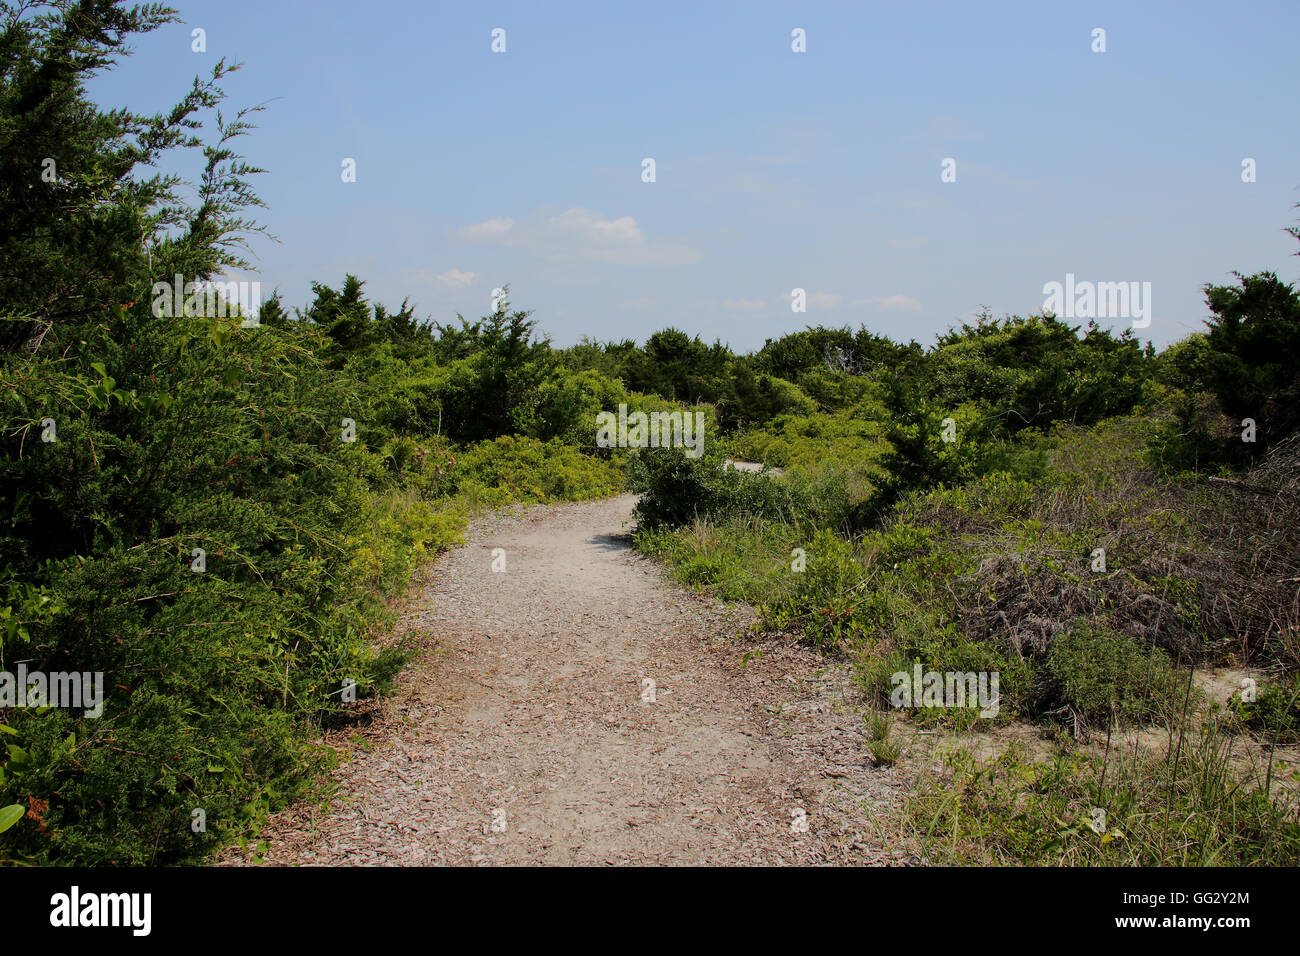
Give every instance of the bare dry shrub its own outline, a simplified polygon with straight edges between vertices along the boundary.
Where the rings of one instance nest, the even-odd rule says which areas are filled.
[[[1163,649],[1181,664],[1240,663],[1291,671],[1300,661],[1300,435],[1279,444],[1260,465],[1240,479],[1198,477],[1188,480],[1160,479],[1137,452],[1141,429],[1120,427],[1099,432],[1067,432],[1053,456],[1054,480],[1008,493],[989,483],[981,493],[1008,500],[986,507],[941,495],[921,504],[909,520],[942,529],[943,546],[966,550],[976,571],[947,582],[964,633],[1028,656],[1042,655],[1054,638],[1087,620]],[[1106,571],[1092,570],[1094,548],[1106,549]]]

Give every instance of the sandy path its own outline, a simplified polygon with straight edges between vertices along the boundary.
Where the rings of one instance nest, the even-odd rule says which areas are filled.
[[[867,758],[843,668],[785,641],[723,640],[749,624],[748,609],[728,607],[676,587],[626,541],[633,498],[531,509],[521,516],[495,516],[471,529],[470,543],[440,559],[404,620],[430,651],[405,672],[375,723],[348,748],[330,811],[302,804],[273,818],[264,834],[267,862],[285,864],[616,864],[857,863],[898,861],[905,854],[890,847],[894,777]],[[491,571],[495,547],[504,549],[506,570]],[[232,850],[225,863],[248,859]]]

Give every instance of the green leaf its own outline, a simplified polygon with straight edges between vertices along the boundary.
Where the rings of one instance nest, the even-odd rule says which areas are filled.
[[[24,817],[26,811],[21,805],[15,804],[0,809],[0,833],[4,832],[10,828]]]

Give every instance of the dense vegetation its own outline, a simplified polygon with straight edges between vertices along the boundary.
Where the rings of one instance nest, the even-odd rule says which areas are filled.
[[[748,418],[719,415],[724,440],[700,460],[649,449],[632,461],[633,488],[642,492],[638,546],[668,562],[683,581],[758,606],[764,630],[788,632],[850,660],[869,702],[868,739],[878,761],[895,762],[902,746],[891,735],[893,675],[914,671],[999,674],[998,724],[1030,723],[1057,737],[1057,758],[1042,762],[1013,747],[989,764],[957,751],[940,774],[923,770],[909,809],[912,831],[936,857],[981,861],[1147,863],[1296,862],[1300,857],[1295,768],[1275,761],[1274,747],[1297,740],[1300,681],[1300,533],[1300,436],[1295,435],[1300,295],[1271,272],[1207,288],[1208,328],[1158,354],[1126,333],[1069,326],[1050,315],[979,320],[950,331],[929,348],[888,343],[864,330],[812,328],[772,341],[713,380],[719,408],[750,378],[779,373],[765,391],[783,398]],[[1205,699],[1192,672],[1215,668],[1256,675],[1227,705]],[[987,730],[971,707],[909,709],[907,723]],[[722,469],[726,452],[783,468],[779,478]],[[1110,749],[1154,726],[1163,729],[1164,751]],[[624,364],[636,353],[619,344],[605,352]],[[1103,808],[1111,822],[1094,833],[1093,809]]]
[[[0,629],[0,670],[102,672],[104,711],[0,705],[0,863],[163,863],[197,859],[311,786],[327,758],[310,743],[388,683],[404,662],[388,608],[422,558],[455,543],[476,508],[603,496],[629,486],[641,494],[637,543],[689,583],[758,606],[763,625],[848,658],[869,702],[869,752],[883,764],[904,755],[892,733],[891,674],[912,669],[1000,673],[999,725],[1025,721],[1059,737],[1050,760],[1012,749],[985,763],[961,750],[918,779],[908,830],[936,858],[1006,862],[1296,862],[1300,854],[1292,769],[1274,768],[1274,748],[1300,739],[1299,534],[1300,295],[1270,272],[1207,288],[1208,329],[1158,353],[1127,333],[1071,326],[1050,315],[977,319],[924,346],[854,329],[804,328],[744,356],[670,327],[647,339],[554,347],[507,301],[481,320],[442,324],[370,301],[358,276],[314,284],[311,301],[291,309],[273,295],[253,326],[198,299],[175,314],[155,307],[155,282],[198,283],[244,268],[259,173],[234,151],[253,111],[219,114],[224,62],[158,116],[99,110],[85,95],[85,79],[124,56],[126,39],[174,20],[170,10],[97,2],[22,9],[0,2]],[[595,446],[595,415],[623,404],[648,412],[686,405],[708,416],[704,455],[653,447],[631,455]],[[1192,669],[1228,665],[1264,675],[1258,692],[1217,708],[1200,699]],[[1112,735],[1157,726],[1168,735],[1164,752],[1110,747]],[[971,710],[918,709],[908,723],[976,730]],[[188,149],[205,158],[197,183],[161,171]],[[780,477],[725,469],[728,454],[781,468]],[[1257,766],[1232,751],[1237,740],[1256,741]]]
[[[196,284],[244,266],[241,245],[256,227],[245,215],[259,205],[250,183],[259,172],[233,152],[248,116],[220,117],[222,63],[171,110],[153,117],[99,110],[84,96],[84,79],[124,54],[126,38],[171,21],[167,10],[94,3],[57,6],[41,14],[0,5],[0,455],[0,672],[102,672],[105,700],[97,718],[78,708],[0,706],[0,862],[157,863],[196,858],[307,787],[325,758],[309,742],[389,681],[403,661],[400,648],[378,640],[390,621],[385,606],[424,555],[458,542],[468,512],[484,506],[607,495],[624,485],[620,460],[588,448],[594,410],[630,398],[617,381],[568,369],[527,317],[504,303],[490,316],[446,329],[367,301],[362,281],[347,275],[338,289],[319,283],[305,308],[289,310],[274,296],[251,328],[199,295],[180,311],[154,307],[154,283],[180,276]],[[200,150],[206,163],[195,185],[156,171],[184,150]],[[215,143],[201,139],[204,123],[215,120]]]

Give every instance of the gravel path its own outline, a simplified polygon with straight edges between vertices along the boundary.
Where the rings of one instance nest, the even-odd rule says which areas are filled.
[[[262,837],[269,864],[748,864],[908,862],[895,841],[892,808],[899,787],[891,770],[872,767],[844,667],[784,640],[731,638],[752,623],[752,612],[681,589],[629,548],[631,495],[602,501],[531,509],[519,516],[495,515],[472,526],[468,545],[443,556],[404,612],[404,626],[427,651],[406,670],[368,728],[330,739],[344,754],[330,808],[301,804],[272,818]],[[221,859],[226,865],[252,862],[249,852],[231,849]],[[504,552],[505,571],[492,571],[492,564]]]

